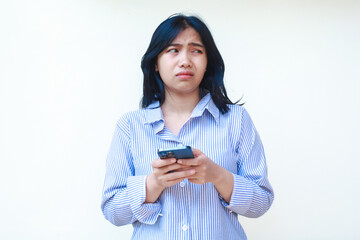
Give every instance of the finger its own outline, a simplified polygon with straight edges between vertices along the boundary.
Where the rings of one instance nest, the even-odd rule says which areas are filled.
[[[198,149],[192,148],[193,153],[195,158],[203,154],[203,152]]]
[[[154,168],[153,171],[157,176],[166,175],[170,173],[175,172],[187,170],[191,169],[190,167],[175,163],[161,168]]]
[[[196,182],[197,180],[197,178],[195,177],[188,177],[188,181],[191,182]]]
[[[151,164],[152,167],[155,168],[162,168],[162,167],[170,165],[176,162],[176,159],[174,158],[169,158],[167,159],[155,159]]]
[[[180,164],[174,163],[169,165],[168,165],[161,168],[158,168],[158,170],[164,174],[169,172],[183,170],[190,169],[188,168],[190,167],[186,166]]]
[[[194,181],[198,180],[200,176],[199,175],[200,171],[199,173],[200,170],[197,168],[191,168],[195,170],[195,174],[194,174],[190,176],[188,176],[188,180]]]
[[[189,179],[188,178],[189,182],[196,184],[200,184],[201,185],[207,182],[203,181],[202,181],[198,179]]]
[[[167,181],[173,181],[175,180],[187,178],[195,174],[196,173],[195,169],[188,169],[190,170],[181,171],[177,171],[169,173],[163,176],[163,180]]]
[[[179,178],[181,179],[171,180],[166,182],[167,187],[168,186],[172,186],[184,180],[186,178]]]
[[[196,158],[188,159],[179,159],[178,158],[177,163],[187,166],[197,166],[201,164],[201,158],[200,160],[197,156]]]
[[[194,167],[188,166],[187,166],[179,164],[179,166],[182,166],[172,171],[184,171],[192,169]]]

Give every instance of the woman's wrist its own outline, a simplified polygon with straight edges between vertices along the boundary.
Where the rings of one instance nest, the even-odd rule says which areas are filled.
[[[232,195],[234,181],[232,173],[220,166],[218,167],[220,167],[217,175],[214,181],[212,182],[215,187],[220,194],[227,203],[229,203]]]
[[[146,177],[146,196],[145,203],[152,203],[156,201],[162,192],[165,188],[165,187],[160,184],[157,180],[155,175],[152,173]]]
[[[219,186],[224,183],[225,179],[225,175],[227,174],[227,170],[222,167],[221,166],[216,164],[215,174],[213,180],[210,182],[212,182],[214,186]]]

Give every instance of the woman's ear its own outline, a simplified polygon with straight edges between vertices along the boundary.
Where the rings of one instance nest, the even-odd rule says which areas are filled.
[[[158,67],[156,63],[155,66],[155,71],[158,72]]]

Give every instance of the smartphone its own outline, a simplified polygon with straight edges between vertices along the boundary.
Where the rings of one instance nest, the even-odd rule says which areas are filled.
[[[158,149],[158,154],[161,159],[172,158],[181,159],[185,159],[194,158],[194,156],[192,150],[190,146],[181,146],[179,147],[163,149]]]

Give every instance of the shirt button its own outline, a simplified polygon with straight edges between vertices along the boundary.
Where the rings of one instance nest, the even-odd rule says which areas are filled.
[[[185,183],[184,182],[180,182],[180,187],[184,187],[185,185]],[[184,224],[184,226],[185,226],[185,225]]]
[[[183,231],[187,231],[188,227],[187,225],[183,225],[182,228]]]

